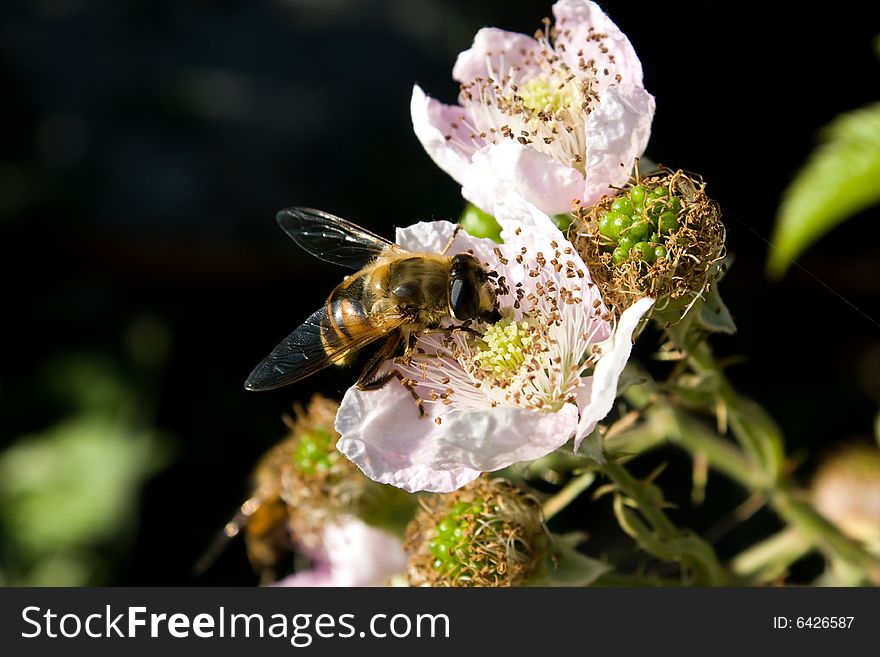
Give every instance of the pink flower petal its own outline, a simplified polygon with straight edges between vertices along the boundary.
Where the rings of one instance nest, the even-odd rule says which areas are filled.
[[[561,163],[546,155],[508,139],[503,139],[500,143],[489,145],[474,154],[471,165],[465,169],[461,180],[463,196],[488,213],[494,214],[494,204],[505,197],[516,195],[548,214],[569,213],[573,199],[581,195],[585,181],[583,175],[573,168]]]
[[[363,392],[353,387],[346,392],[336,418],[335,426],[341,437],[336,447],[374,481],[393,485],[408,491],[450,492],[477,478],[480,474],[479,470],[451,463],[444,454],[444,446],[435,436],[435,424],[431,415],[434,405],[426,408],[428,416],[421,419],[409,391],[397,382],[391,382],[380,390]]]
[[[329,587],[338,585],[334,581],[329,565],[325,563],[318,563],[311,569],[297,572],[274,583],[272,586],[281,587]]]
[[[447,139],[454,131],[452,126],[460,124],[459,118],[463,111],[462,107],[446,105],[429,97],[417,85],[413,87],[410,109],[415,134],[425,149],[438,166],[460,184],[464,178],[472,156],[478,146],[467,141]]]
[[[383,585],[393,576],[404,571],[407,561],[400,539],[380,529],[371,526],[356,517],[340,518],[334,523],[327,525],[324,530],[323,544],[332,570],[333,581],[336,586],[376,586]]]
[[[613,186],[622,185],[646,147],[654,112],[654,98],[644,90],[641,64],[629,40],[596,3],[585,0],[561,0],[555,4],[555,43],[488,27],[477,32],[472,47],[459,55],[452,76],[464,85],[459,100],[461,107],[447,107],[427,98],[417,87],[411,106],[416,134],[439,166],[462,185],[462,196],[492,215],[494,205],[503,197],[515,193],[549,215],[569,212],[574,199],[592,205]],[[589,84],[590,94],[570,102],[565,115],[541,119],[513,109],[523,102],[518,93],[528,97],[531,82],[545,85],[566,77],[571,71],[580,84]],[[582,102],[590,104],[586,112],[582,110]]]
[[[408,391],[394,381],[379,391],[362,392],[351,387],[344,397],[336,421],[336,428],[342,436],[336,447],[372,479],[396,486],[408,491],[450,492],[477,478],[481,473],[500,469],[519,461],[533,460],[563,445],[572,436],[577,424],[577,408],[569,403],[556,413],[547,413],[517,408],[497,408],[479,412],[461,412],[437,414],[436,405],[426,405],[429,415],[420,419]],[[434,422],[439,416],[441,424]]]
[[[413,252],[440,253],[447,244],[457,225],[444,221],[422,222],[403,228],[396,228],[396,243],[405,249]],[[470,251],[482,262],[495,260],[494,249],[499,245],[490,239],[475,238],[460,229],[446,254],[450,255]]]
[[[494,74],[500,77],[506,74],[512,64],[530,70],[531,66],[525,60],[535,61],[540,46],[536,40],[528,36],[495,28],[483,28],[477,32],[471,48],[460,53],[453,68],[452,78],[459,82],[468,82],[476,78]]]
[[[597,361],[593,374],[590,378],[589,400],[581,409],[574,445],[576,451],[584,438],[592,432],[598,422],[610,413],[617,394],[617,386],[619,378],[630,356],[632,348],[632,336],[641,319],[654,303],[654,299],[642,298],[624,311],[621,316],[610,345]],[[583,400],[579,394],[579,404]]]
[[[311,569],[295,573],[277,582],[272,586],[289,587],[338,587],[379,586],[384,584],[393,576],[404,571],[407,561],[400,539],[382,530],[372,527],[356,517],[344,516],[324,527],[320,554]]]
[[[610,185],[621,186],[628,180],[634,160],[643,153],[649,139],[655,106],[654,98],[640,86],[622,85],[615,87],[610,87],[602,93],[601,102],[597,104],[587,119],[587,178],[583,190],[579,195],[584,203],[588,205],[595,203],[604,195],[610,193]]]
[[[556,50],[573,70],[578,70],[579,58],[577,54],[580,50],[585,61],[593,61],[598,74],[598,84],[596,88],[600,93],[609,85],[618,83],[616,75],[620,75],[622,84],[641,84],[643,80],[642,65],[629,40],[596,3],[585,0],[561,0],[552,7],[558,30],[557,44],[563,44],[564,48]],[[594,33],[606,35],[601,40],[587,39],[591,26]],[[609,74],[603,73],[607,67]]]

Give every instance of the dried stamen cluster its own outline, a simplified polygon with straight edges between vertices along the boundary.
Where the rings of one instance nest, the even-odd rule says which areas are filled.
[[[485,476],[452,494],[428,498],[422,502],[422,507],[408,527],[404,547],[410,558],[407,574],[410,584],[416,586],[515,586],[523,584],[535,571],[544,554],[548,542],[539,503],[503,480],[491,480]]]
[[[604,197],[593,207],[575,207],[576,219],[569,235],[600,288],[604,301],[619,313],[643,296],[658,299],[657,309],[662,310],[671,302],[682,300],[689,303],[711,289],[719,272],[719,264],[725,255],[725,232],[717,203],[706,195],[704,183],[679,171],[664,170],[633,181],[616,195]],[[640,204],[634,204],[633,197],[646,199]],[[644,235],[635,233],[643,229]],[[627,216],[621,213],[628,208]]]
[[[294,418],[284,418],[291,434],[264,456],[255,471],[256,491],[246,505],[274,508],[286,514],[286,521],[281,524],[293,534],[297,543],[307,548],[313,548],[320,544],[323,529],[328,519],[341,512],[350,513],[357,505],[371,482],[362,477],[355,466],[336,451],[335,444],[339,437],[333,426],[339,404],[316,394],[310,401],[307,411],[298,406]],[[252,521],[247,526],[250,533]]]

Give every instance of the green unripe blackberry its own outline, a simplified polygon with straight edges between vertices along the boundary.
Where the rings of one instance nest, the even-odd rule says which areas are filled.
[[[429,548],[435,559],[433,566],[439,570],[445,570],[453,575],[470,561],[471,544],[467,539],[468,528],[473,525],[474,519],[480,517],[483,512],[485,505],[482,499],[478,499],[471,502],[463,502],[455,505],[449,514],[439,521],[436,527],[436,535],[429,543]]]
[[[654,252],[654,248],[646,242],[642,241],[635,244],[632,250],[635,259],[651,263],[655,262]]]
[[[633,204],[629,196],[625,195],[618,198],[612,203],[611,210],[618,213],[632,216],[633,210]]]
[[[435,496],[425,501],[407,528],[404,547],[409,556],[407,578],[412,586],[514,586],[524,584],[529,577],[538,572],[538,567],[546,557],[547,535],[538,502],[507,482],[484,477],[451,494]]]
[[[613,264],[621,264],[628,261],[654,263],[658,257],[666,257],[665,238],[679,228],[681,224],[678,217],[682,207],[681,199],[677,196],[671,195],[667,186],[661,185],[651,188],[638,183],[613,200],[608,210],[599,221],[599,232],[603,239],[601,243],[601,252],[610,253]],[[663,256],[657,256],[655,252],[659,246],[663,246]]]
[[[644,206],[646,197],[646,188],[640,185],[630,188],[629,194],[632,204],[636,212],[641,212]]]
[[[653,230],[653,226],[648,221],[642,220],[633,223],[627,233],[628,236],[637,241],[646,240]]]
[[[629,254],[630,251],[634,246],[636,242],[633,238],[627,235],[619,237],[618,243],[618,247],[622,249],[625,253]]]
[[[681,227],[677,217],[677,214],[671,210],[666,210],[660,214],[658,226],[660,232],[667,235]]]
[[[593,205],[576,208],[575,230],[570,234],[573,244],[588,266],[602,292],[603,300],[618,313],[643,296],[661,299],[695,298],[709,289],[723,266],[725,233],[718,204],[706,194],[704,181],[683,172],[661,168],[658,172],[636,177],[629,185],[603,197]],[[629,217],[631,223],[627,229],[620,226],[615,239],[607,236],[613,232],[603,218],[611,212]],[[604,227],[600,235],[600,221]]]
[[[668,197],[668,189],[663,186],[659,186],[652,189],[648,192],[648,198],[651,200],[655,200]]]
[[[632,224],[632,218],[628,215],[620,214],[614,218],[613,223],[613,230],[615,233],[615,237],[620,235],[625,229],[629,228]]]

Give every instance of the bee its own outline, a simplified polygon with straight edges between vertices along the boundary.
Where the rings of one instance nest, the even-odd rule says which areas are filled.
[[[283,497],[283,470],[291,461],[295,444],[292,439],[286,439],[272,448],[262,456],[253,473],[254,486],[250,497],[244,502],[193,568],[193,576],[203,575],[226,548],[230,540],[239,535],[243,535],[248,559],[255,573],[259,575],[261,585],[270,584],[288,571],[284,567],[285,560],[290,561],[295,549],[289,526],[290,509]]]
[[[378,390],[399,373],[392,369],[379,373],[385,360],[409,356],[419,333],[441,329],[441,322],[450,318],[469,324],[469,320],[496,321],[500,318],[496,302],[496,273],[487,270],[471,253],[445,255],[455,238],[456,230],[440,254],[411,252],[350,222],[322,211],[304,208],[289,208],[278,213],[277,220],[280,226],[297,245],[322,260],[357,270],[336,286],[323,306],[312,314],[277,346],[252,372],[244,384],[247,390],[267,390],[293,383],[333,364],[348,364],[354,355],[370,345],[375,347],[356,383],[359,390]]]

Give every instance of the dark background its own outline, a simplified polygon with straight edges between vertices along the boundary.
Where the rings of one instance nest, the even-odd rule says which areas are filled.
[[[395,225],[458,216],[462,206],[458,186],[433,164],[412,133],[407,110],[413,82],[447,103],[457,95],[450,73],[455,58],[484,24],[531,34],[550,11],[550,1],[457,3],[446,0],[274,0],[241,2],[41,0],[3,3],[0,13],[0,241],[3,289],[0,424],[3,444],[55,422],[68,410],[45,386],[46,364],[65,353],[89,353],[112,359],[141,392],[145,415],[175,447],[173,462],[147,483],[137,515],[134,542],[114,553],[108,584],[176,584],[189,582],[189,568],[246,494],[248,473],[260,453],[282,435],[281,414],[316,389],[339,397],[352,380],[351,372],[328,371],[287,389],[259,394],[244,392],[243,381],[258,360],[325,298],[342,273],[298,251],[273,222],[275,211],[294,204],[322,208],[390,236]],[[729,248],[737,262],[721,288],[739,326],[739,335],[714,341],[721,354],[748,356],[729,372],[740,390],[761,401],[778,420],[806,478],[820,456],[848,440],[869,437],[880,396],[880,328],[840,298],[879,318],[880,276],[876,210],[857,216],[809,251],[780,283],[770,283],[764,273],[770,230],[780,194],[815,143],[816,131],[839,113],[877,100],[880,66],[871,45],[878,26],[857,8],[834,2],[813,15],[802,3],[774,7],[741,3],[639,3],[610,0],[602,4],[636,47],[658,106],[647,156],[662,163],[702,174],[726,212]],[[704,531],[743,498],[740,491],[713,477],[705,507],[688,505],[689,462],[671,450],[656,456],[672,463],[659,482],[676,503],[675,520]],[[160,365],[140,367],[125,349],[127,330],[145,320],[169,339]],[[253,583],[240,544],[233,544],[199,583]],[[719,547],[723,553],[773,528],[768,517]],[[611,522],[590,529],[618,536]]]

